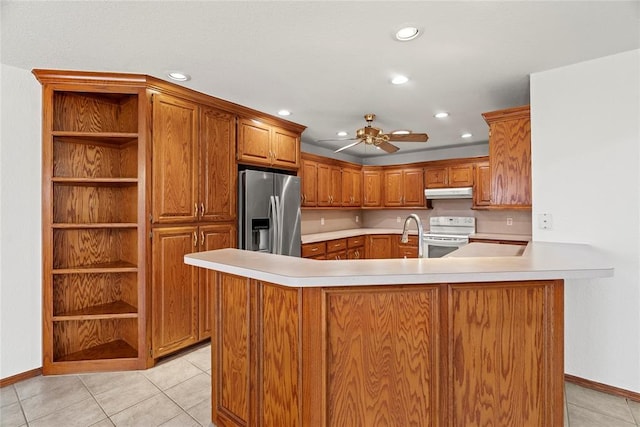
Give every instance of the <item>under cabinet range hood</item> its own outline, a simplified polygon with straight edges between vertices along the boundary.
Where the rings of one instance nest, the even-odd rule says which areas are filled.
[[[451,187],[452,188],[444,188],[426,189],[424,190],[425,196],[427,200],[440,199],[469,199],[473,197],[473,187],[459,187],[455,188]]]

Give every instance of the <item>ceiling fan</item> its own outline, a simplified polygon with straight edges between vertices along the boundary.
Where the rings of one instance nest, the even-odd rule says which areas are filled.
[[[342,147],[334,151],[336,153],[357,145],[363,143],[377,147],[389,153],[393,153],[398,151],[398,147],[390,143],[390,141],[399,142],[426,142],[429,136],[425,133],[394,133],[386,134],[379,128],[373,127],[372,123],[375,118],[375,114],[365,114],[364,118],[368,125],[356,131],[356,138],[344,139],[357,141]]]

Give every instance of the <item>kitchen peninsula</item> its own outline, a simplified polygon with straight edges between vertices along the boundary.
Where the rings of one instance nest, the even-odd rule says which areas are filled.
[[[555,426],[563,423],[563,280],[613,276],[613,269],[596,249],[583,245],[532,242],[521,256],[421,259],[322,261],[227,249],[185,255],[185,263],[216,271],[213,295],[212,374],[212,421],[219,426],[260,425],[304,426],[444,426],[487,425]]]

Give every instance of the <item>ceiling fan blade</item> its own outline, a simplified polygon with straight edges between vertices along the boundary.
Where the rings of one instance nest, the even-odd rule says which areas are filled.
[[[410,133],[408,134],[388,134],[389,138],[389,141],[404,142],[426,142],[428,139],[428,135],[425,133]]]
[[[388,153],[393,153],[399,150],[399,148],[394,145],[389,143],[390,142],[383,141],[376,145],[376,146],[385,151]]]
[[[355,137],[354,138],[350,138],[334,139],[326,139],[316,140],[316,142],[327,142],[346,141],[354,141],[360,139]]]
[[[352,147],[361,143],[363,141],[359,140],[355,142],[342,147],[334,151],[334,153],[337,153],[344,150]]]

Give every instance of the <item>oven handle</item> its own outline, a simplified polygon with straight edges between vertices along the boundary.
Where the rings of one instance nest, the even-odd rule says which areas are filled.
[[[464,245],[468,243],[468,241],[464,240],[436,240],[428,238],[423,238],[423,242],[425,245],[429,245],[445,247],[459,247]]]

